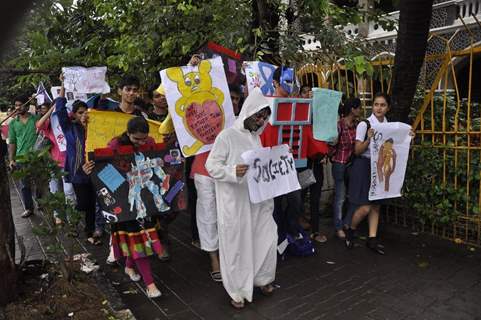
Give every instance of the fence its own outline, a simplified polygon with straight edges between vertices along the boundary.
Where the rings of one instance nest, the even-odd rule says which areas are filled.
[[[406,184],[406,193],[410,194],[407,199],[387,208],[385,218],[389,222],[409,227],[451,240],[477,246],[481,246],[481,129],[480,125],[481,119],[481,25],[474,15],[477,24],[476,28],[466,26],[462,17],[463,26],[451,33],[443,34],[430,34],[428,50],[420,81],[420,87],[426,89],[420,91],[413,104],[413,128],[416,132],[416,138],[412,150],[408,172]],[[376,71],[372,77],[360,77],[345,68],[342,59],[331,65],[306,65],[297,72],[302,83],[342,91],[348,96],[355,95],[361,98],[366,114],[370,108],[372,96],[377,91],[391,92],[391,67],[394,59],[389,53],[383,53],[374,58],[372,63]],[[423,187],[423,181],[428,184]]]

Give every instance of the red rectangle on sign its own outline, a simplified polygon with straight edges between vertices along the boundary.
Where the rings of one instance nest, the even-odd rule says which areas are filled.
[[[292,115],[292,103],[278,103],[277,108],[276,121],[292,121],[291,117]]]
[[[309,107],[309,103],[298,103],[296,104],[295,121],[305,121],[309,120],[309,111],[310,111]]]

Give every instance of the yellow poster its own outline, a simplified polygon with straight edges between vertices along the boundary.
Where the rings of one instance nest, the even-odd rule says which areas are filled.
[[[105,148],[112,139],[119,136],[126,131],[127,123],[133,116],[121,112],[105,111],[101,111],[90,109],[88,114],[89,116],[85,149],[86,153],[92,152],[96,149],[101,148]],[[162,123],[151,120],[148,120],[149,128],[149,136],[153,138],[158,143],[163,143],[163,136],[158,129],[162,127]]]

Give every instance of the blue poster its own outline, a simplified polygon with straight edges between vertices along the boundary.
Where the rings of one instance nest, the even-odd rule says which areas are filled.
[[[342,96],[342,92],[320,88],[313,88],[313,133],[314,139],[321,141],[332,142],[338,137],[337,127],[338,113],[339,106]]]

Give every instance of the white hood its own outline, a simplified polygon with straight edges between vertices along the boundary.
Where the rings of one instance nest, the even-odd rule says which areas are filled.
[[[264,96],[260,88],[256,88],[252,90],[244,102],[241,111],[239,115],[234,123],[234,127],[242,131],[249,131],[244,128],[244,120],[263,109],[270,106],[269,100]],[[268,122],[267,120],[261,130],[256,130],[255,134],[261,134]]]

